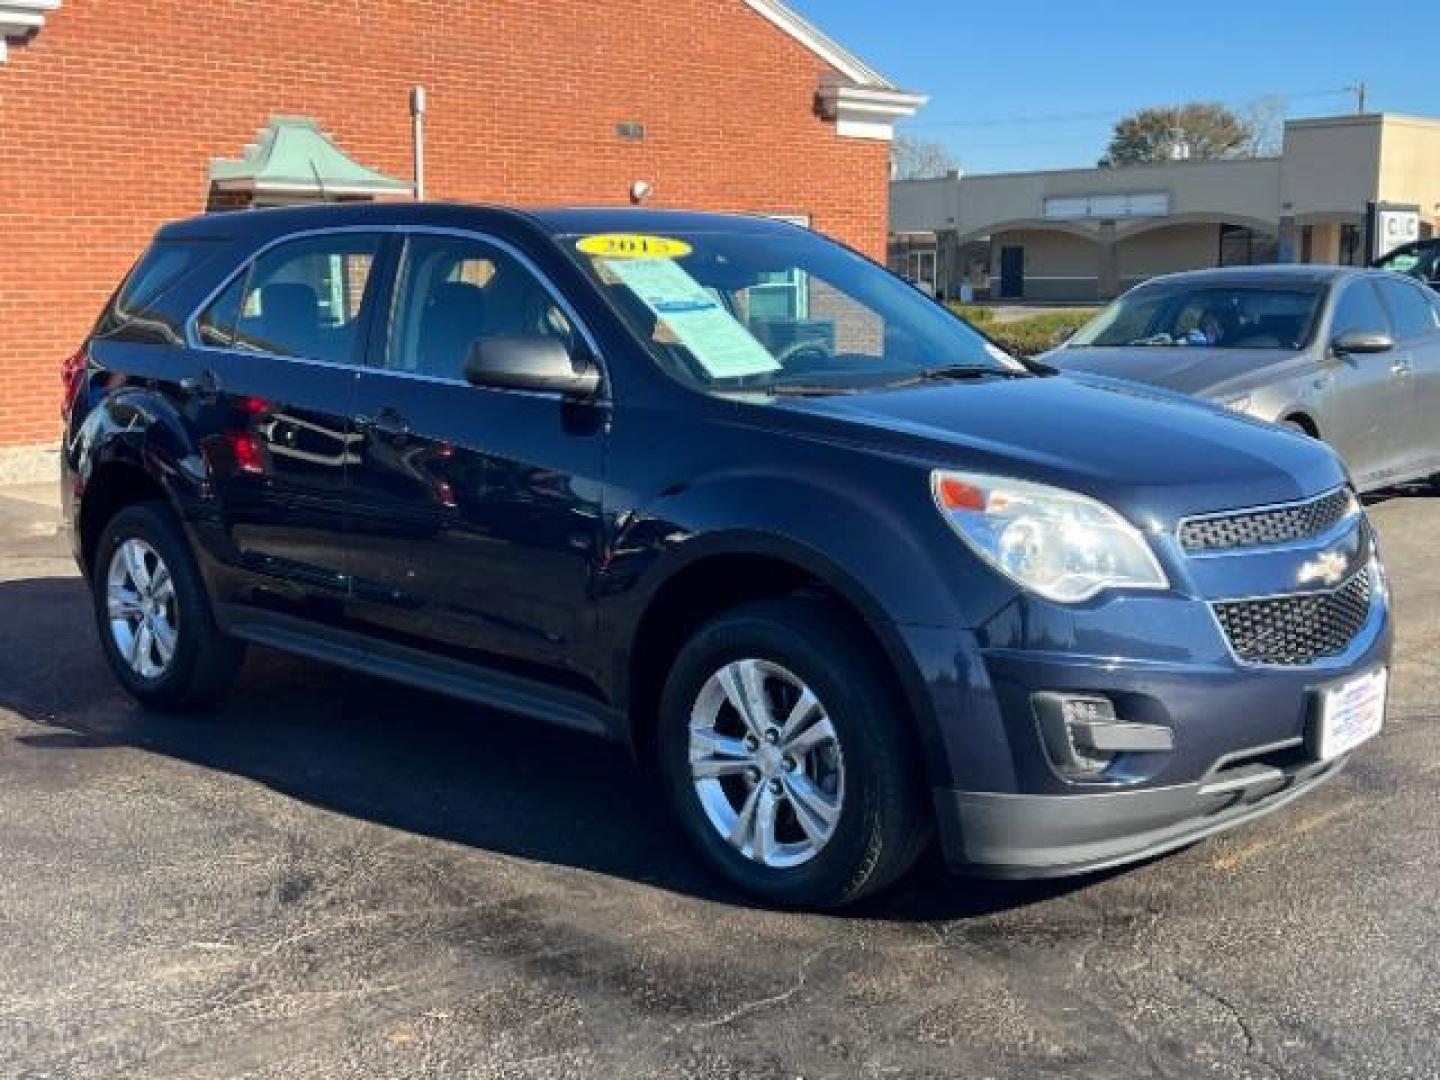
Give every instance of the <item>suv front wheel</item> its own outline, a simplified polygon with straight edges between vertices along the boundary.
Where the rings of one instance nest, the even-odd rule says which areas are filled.
[[[922,795],[924,786],[897,703],[880,676],[875,657],[824,602],[798,598],[749,604],[708,622],[681,650],[663,692],[659,731],[659,755],[666,786],[687,834],[708,860],[737,886],[782,904],[835,908],[883,888],[907,872],[923,849],[930,832]]]
[[[150,708],[176,710],[201,706],[219,699],[230,689],[244,656],[244,645],[221,633],[216,625],[206,591],[188,544],[168,507],[160,503],[142,503],[125,507],[112,518],[101,535],[91,570],[91,582],[98,629],[105,655],[115,677],[132,697]]]

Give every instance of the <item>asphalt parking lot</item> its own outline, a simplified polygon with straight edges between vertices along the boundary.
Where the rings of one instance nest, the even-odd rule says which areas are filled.
[[[1397,596],[1399,640],[1388,729],[1332,784],[1276,817],[1128,871],[1057,884],[995,884],[958,879],[928,866],[902,889],[854,913],[826,917],[764,910],[719,887],[686,851],[645,779],[620,750],[274,654],[253,653],[240,694],[216,716],[159,717],[131,706],[104,672],[82,586],[42,497],[0,494],[0,1075],[8,1077],[915,1077],[1435,1077],[1440,1067],[1440,579],[1430,562],[1440,545],[1440,494],[1406,493],[1374,504]]]

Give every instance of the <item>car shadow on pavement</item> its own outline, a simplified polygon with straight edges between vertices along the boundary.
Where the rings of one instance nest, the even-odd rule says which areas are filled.
[[[1440,495],[1440,481],[1434,479],[1425,481],[1416,481],[1389,487],[1373,489],[1362,494],[1359,501],[1368,509],[1396,499],[1417,498],[1429,498]]]
[[[17,737],[26,748],[71,753],[107,747],[129,747],[245,778],[313,806],[479,850],[621,877],[704,899],[752,905],[755,901],[724,886],[693,856],[665,808],[657,785],[625,749],[574,733],[264,650],[254,648],[234,696],[217,709],[194,715],[159,714],[135,706],[113,682],[98,648],[86,589],[80,579],[54,577],[0,582],[0,704],[51,730]],[[953,876],[932,856],[902,886],[853,910],[857,916],[893,921],[971,918],[1034,903],[1083,886],[1094,878],[1057,882],[994,882]]]

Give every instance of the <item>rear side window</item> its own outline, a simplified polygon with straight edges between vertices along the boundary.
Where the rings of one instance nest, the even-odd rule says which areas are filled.
[[[157,321],[156,304],[179,282],[206,262],[216,251],[216,244],[202,241],[157,241],[147,250],[129,274],[102,316],[96,332],[105,335],[131,323]]]
[[[363,346],[361,316],[382,236],[346,233],[292,241],[268,250],[214,298],[197,320],[197,333],[207,344],[253,350],[281,356],[315,359],[338,364],[358,364]]]
[[[1403,340],[1435,332],[1437,328],[1434,312],[1420,287],[1404,280],[1381,280],[1379,287],[1394,320],[1396,337]]]
[[[242,273],[231,282],[209,305],[197,320],[197,331],[204,344],[226,347],[235,345],[235,327],[238,320],[248,274]]]

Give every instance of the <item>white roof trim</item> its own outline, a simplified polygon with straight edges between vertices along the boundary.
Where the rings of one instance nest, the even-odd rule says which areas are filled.
[[[12,38],[23,38],[44,26],[47,12],[54,10],[60,6],[61,0],[0,0],[0,63],[6,59],[8,40]]]
[[[882,74],[835,41],[779,0],[744,0],[748,6],[812,51],[832,67],[857,85],[875,89],[897,90],[897,86]]]
[[[836,122],[837,134],[843,137],[864,138],[888,141],[893,139],[895,124],[914,115],[928,100],[927,96],[890,89],[879,89],[850,86],[830,78],[822,84],[818,98],[821,115]]]

